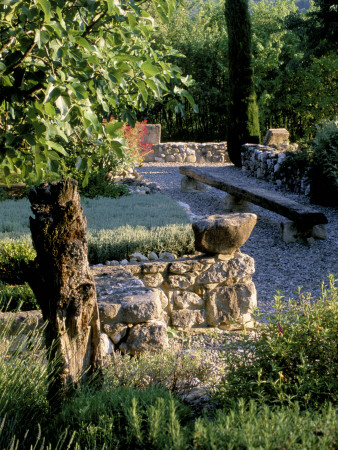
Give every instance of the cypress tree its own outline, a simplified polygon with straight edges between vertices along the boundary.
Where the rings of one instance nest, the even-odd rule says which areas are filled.
[[[227,141],[229,158],[236,166],[241,167],[241,146],[246,143],[259,143],[260,137],[258,109],[256,101],[256,96],[253,84],[253,75],[251,49],[251,25],[248,4],[248,0],[226,0],[225,5],[225,12],[228,34],[229,66],[229,81],[230,103],[228,115],[228,132]]]

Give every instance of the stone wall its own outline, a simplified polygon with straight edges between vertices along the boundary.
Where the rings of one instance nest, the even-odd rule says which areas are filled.
[[[299,169],[295,174],[293,169],[285,164],[281,164],[285,161],[286,156],[286,152],[295,151],[298,146],[281,145],[277,148],[269,146],[261,145],[243,144],[242,163],[242,171],[251,176],[273,182],[277,188],[292,191],[290,192],[300,193],[308,196],[310,192],[310,180]]]
[[[237,330],[253,326],[251,312],[257,304],[256,289],[251,277],[254,272],[254,259],[238,251],[231,255],[218,254],[214,255],[198,254],[194,256],[167,261],[159,260],[155,261],[133,262],[123,266],[108,266],[100,265],[92,267],[98,295],[98,304],[101,323],[102,343],[106,355],[117,349],[125,353],[138,354],[144,351],[157,351],[168,346],[167,327],[169,326],[184,330],[195,328],[216,327],[225,330]],[[42,325],[42,315],[39,310],[19,313],[0,313],[0,334],[10,316],[13,321],[8,334],[14,334],[23,326],[26,333]]]
[[[194,328],[217,327],[224,330],[234,330],[250,328],[254,325],[251,315],[252,310],[257,304],[256,288],[250,276],[254,273],[254,259],[238,251],[231,255],[218,254],[210,255],[203,254],[167,261],[151,261],[133,262],[123,266],[108,266],[100,265],[92,267],[98,296],[98,303],[101,325],[101,338],[104,354],[108,355],[118,349],[124,353],[136,355],[146,351],[158,351],[168,346],[168,325],[186,331]],[[11,317],[12,324],[6,331],[9,339],[13,339],[13,351],[21,343],[11,337],[21,329],[21,334],[31,332],[43,324],[41,311],[29,311],[18,313],[0,313],[0,334]]]
[[[170,142],[166,143],[160,143],[152,146],[152,152],[147,154],[144,158],[144,162],[159,162],[161,163],[166,162],[189,163],[215,163],[230,162],[227,152],[227,146],[226,142],[214,143],[189,143]]]

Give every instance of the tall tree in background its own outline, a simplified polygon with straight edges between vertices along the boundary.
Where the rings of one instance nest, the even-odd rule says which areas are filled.
[[[241,146],[245,143],[258,143],[260,138],[258,110],[253,82],[253,74],[251,52],[251,26],[248,5],[248,0],[226,0],[225,5],[225,11],[228,33],[229,65],[229,81],[230,103],[228,118],[228,151],[230,159],[236,166],[241,166]]]
[[[309,59],[310,56],[314,56],[319,57],[327,54],[331,52],[336,52],[338,39],[338,4],[337,0],[313,0],[313,7],[305,15],[301,15],[298,11],[289,15],[286,20],[286,27],[296,33],[301,40],[301,45],[305,52],[305,59]]]

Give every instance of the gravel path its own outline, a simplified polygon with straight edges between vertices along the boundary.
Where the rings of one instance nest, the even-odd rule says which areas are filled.
[[[328,236],[327,240],[316,240],[311,246],[293,243],[287,244],[281,240],[280,223],[286,218],[254,205],[254,213],[258,215],[258,221],[248,241],[241,247],[241,251],[248,254],[254,258],[256,266],[256,272],[253,277],[257,289],[258,299],[258,305],[263,315],[262,320],[265,321],[272,308],[276,291],[280,291],[286,300],[295,297],[299,287],[305,292],[310,292],[314,298],[321,293],[321,282],[327,280],[327,275],[332,273],[338,277],[338,209],[318,206],[316,204],[315,209],[324,213],[327,217],[329,222],[327,226]],[[146,182],[155,182],[160,188],[162,193],[189,205],[192,213],[202,216],[216,214],[222,214],[222,203],[225,196],[224,192],[211,188],[206,191],[186,193],[180,192],[180,181],[182,176],[179,172],[179,167],[183,164],[173,163],[147,163],[137,170]],[[223,176],[234,176],[250,185],[274,189],[274,184],[247,176],[239,169],[229,164],[212,164],[204,167],[210,169]],[[309,200],[306,196],[287,193],[283,194],[300,203],[309,204]]]

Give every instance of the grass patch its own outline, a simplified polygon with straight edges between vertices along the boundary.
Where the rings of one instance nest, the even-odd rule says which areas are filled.
[[[84,213],[87,218],[88,228],[88,256],[91,264],[103,263],[107,260],[121,260],[127,258],[134,252],[140,252],[147,255],[152,251],[159,252],[166,251],[174,253],[180,256],[193,252],[193,235],[190,223],[185,211],[173,200],[160,194],[143,196],[139,195],[122,197],[118,199],[105,198],[89,199],[83,199]],[[18,242],[26,244],[31,244],[29,225],[30,208],[28,200],[23,199],[16,201],[8,200],[0,203],[0,243],[11,242]],[[3,259],[0,248],[0,266]]]

